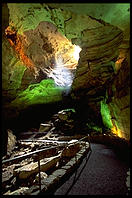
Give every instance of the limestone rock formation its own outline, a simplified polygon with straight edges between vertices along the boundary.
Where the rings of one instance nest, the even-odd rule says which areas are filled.
[[[128,62],[128,58],[124,58],[121,62],[121,68],[118,72],[116,77],[113,82],[113,84],[109,87],[108,91],[109,91],[108,100],[108,107],[109,107],[112,119],[113,127],[113,133],[117,134],[120,137],[122,137],[126,139],[130,139],[130,68]],[[110,90],[109,92],[110,89],[112,92],[112,94],[110,94]]]
[[[75,129],[75,110],[73,109],[64,109],[66,110],[59,111],[58,114],[53,115],[52,119],[55,127],[57,128],[55,129],[62,131],[66,133],[72,133]]]
[[[97,30],[96,32],[96,28],[87,29],[81,32],[85,36],[83,36],[80,42],[81,42],[81,46],[82,50],[80,53],[80,58],[76,73],[76,75],[72,86],[75,97],[78,97],[82,95],[86,95],[87,99],[92,97],[93,98],[103,95],[103,93],[108,82],[113,79],[115,71],[115,60],[117,59],[118,55],[118,48],[122,41],[123,37],[122,31],[115,27],[97,20],[97,25],[99,22],[100,26],[99,29],[97,26]],[[79,43],[79,39],[73,41],[76,43]]]
[[[92,120],[95,114],[98,118],[100,115],[100,101],[107,97],[106,93],[111,92],[111,84],[117,88],[112,99],[109,97],[108,102],[108,106],[110,113],[109,118],[116,117],[117,122],[122,123],[119,127],[123,130],[129,130],[129,127],[124,125],[123,122],[123,118],[129,114],[129,104],[126,105],[128,108],[126,113],[122,114],[121,120],[118,118],[119,112],[123,112],[125,107],[125,100],[129,103],[129,93],[125,89],[129,80],[126,74],[129,70],[126,62],[124,67],[119,63],[121,54],[124,54],[122,58],[126,57],[128,52],[124,52],[127,39],[125,33],[125,40],[123,41],[123,31],[117,27],[123,27],[123,23],[116,27],[102,20],[92,14],[90,16],[81,14],[76,14],[67,10],[59,8],[49,4],[41,4],[7,3],[8,13],[6,20],[6,24],[10,24],[1,30],[3,31],[2,56],[2,82],[3,106],[3,113],[6,118],[18,116],[19,112],[35,105],[46,104],[50,104],[54,102],[62,101],[63,97],[62,96],[63,92],[69,93],[71,97],[76,103],[80,104],[84,103],[83,108],[87,111],[90,107],[94,113],[88,113]],[[57,76],[57,71],[54,69],[56,64],[63,66],[65,66],[66,71],[70,72],[63,76],[63,81],[60,75]],[[75,45],[81,46],[80,57],[78,64],[74,56]],[[120,104],[121,102],[121,109],[116,112],[114,111],[115,101]],[[68,90],[63,88],[67,81],[70,82],[70,86]],[[125,73],[126,77],[122,78],[124,70],[128,70]],[[56,82],[62,86],[60,87],[56,86]],[[103,19],[108,18],[103,15]],[[66,77],[70,74],[70,79]],[[69,91],[72,86],[72,92]],[[118,48],[121,51],[118,53]],[[118,125],[114,123],[111,125]],[[127,42],[127,48],[129,45]],[[123,83],[125,84],[123,88]]]
[[[9,11],[10,15],[10,26],[6,30],[6,35],[10,42],[14,47],[16,51],[17,55],[27,68],[23,70],[23,72],[21,75],[21,81],[18,88],[20,89],[20,87],[25,89],[29,84],[39,82],[44,78],[45,78],[44,73],[46,68],[53,68],[55,63],[58,61],[59,65],[60,63],[59,58],[61,57],[63,64],[69,69],[75,69],[77,64],[77,63],[73,57],[74,47],[73,43],[80,46],[83,49],[80,53],[80,58],[74,82],[72,86],[73,88],[74,96],[77,97],[78,89],[81,95],[82,90],[88,89],[87,94],[92,96],[104,89],[102,88],[108,79],[111,79],[114,71],[114,64],[113,60],[117,57],[117,51],[118,47],[121,42],[122,38],[122,32],[117,28],[100,20],[87,16],[83,15],[77,15],[73,13],[59,9],[52,9],[50,10],[47,6],[43,4],[43,6],[39,4],[37,6],[33,4],[32,5],[18,4],[20,5],[12,4],[8,4]],[[40,15],[43,9],[44,21],[39,17],[39,13]],[[15,12],[19,10],[20,14],[19,17],[16,17]],[[58,31],[62,23],[61,31],[63,28],[63,35]],[[27,25],[31,19],[33,27]],[[56,19],[59,15],[60,21]],[[25,13],[22,12],[25,7]],[[33,74],[35,71],[35,77]],[[14,76],[16,73],[14,71]],[[14,89],[13,87],[11,93]],[[2,79],[5,81],[5,78]],[[17,85],[17,81],[15,84]]]
[[[47,9],[40,4],[36,8],[36,4],[8,4],[9,20],[9,26],[6,30],[6,38],[5,35],[5,29],[3,33],[2,58],[2,83],[4,107],[8,115],[13,115],[13,109],[22,109],[32,104],[32,95],[37,96],[37,99],[34,104],[41,104],[45,101],[46,103],[50,103],[54,98],[54,102],[62,100],[62,88],[61,90],[55,87],[54,83],[52,89],[47,89],[47,84],[50,80],[45,82],[46,87],[41,87],[41,91],[34,89],[37,85],[31,88],[32,89],[31,98],[30,95],[30,90],[28,88],[29,85],[39,83],[43,80],[47,78],[47,76],[42,70],[47,67],[52,67],[52,64],[55,64],[55,59],[57,55],[58,58],[60,51],[63,59],[63,53],[67,54],[67,58],[65,55],[65,61],[64,63],[69,61],[71,64],[71,58],[68,58],[70,52],[73,51],[74,47],[70,41],[59,32],[55,26],[54,21],[50,20],[52,14],[48,8]],[[28,24],[30,20],[32,20],[32,24]],[[11,102],[16,98],[16,99],[13,103],[13,107]],[[19,16],[15,14],[19,12]],[[14,112],[15,116],[18,112]],[[54,13],[56,16],[57,10]],[[28,89],[26,92],[22,92],[27,89]],[[29,25],[33,25],[33,28]],[[5,54],[9,54],[6,57]],[[27,103],[27,99],[29,102]]]

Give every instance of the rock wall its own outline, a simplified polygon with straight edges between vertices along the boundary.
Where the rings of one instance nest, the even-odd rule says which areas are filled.
[[[124,53],[124,55],[120,60],[120,67],[121,67],[116,76],[112,85],[110,88],[112,87],[113,93],[112,92],[113,96],[112,96],[110,101],[108,104],[109,108],[111,113],[113,126],[114,126],[113,133],[116,133],[117,135],[126,139],[130,139],[130,53],[129,49],[126,49],[126,57]]]
[[[86,30],[82,31],[83,36],[80,40],[78,39],[74,39],[75,43],[79,43],[80,41],[82,50],[80,53],[80,58],[75,78],[73,84],[73,92],[75,97],[81,96],[80,95],[80,93],[87,96],[88,100],[90,99],[88,98],[96,98],[99,96],[97,95],[102,96],[104,91],[106,87],[106,83],[108,83],[111,79],[112,81],[115,71],[115,62],[118,56],[118,48],[121,43],[123,36],[121,30],[104,22],[99,20],[95,20],[96,24],[97,24],[94,28],[89,26],[89,29],[84,29]]]
[[[117,70],[115,77],[113,81],[108,87],[105,100],[104,101],[105,110],[103,112],[103,105],[102,108],[102,116],[104,120],[104,123],[109,129],[110,127],[112,132],[120,137],[124,138],[128,140],[130,139],[130,53],[128,45],[127,44],[125,45],[121,45],[119,59],[117,60],[115,65]]]

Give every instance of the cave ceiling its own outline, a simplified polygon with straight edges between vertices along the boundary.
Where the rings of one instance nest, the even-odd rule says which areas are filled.
[[[49,6],[56,8],[61,8],[65,10],[73,12],[77,14],[82,14],[86,15],[91,16],[97,19],[101,19],[107,22],[120,28],[124,31],[124,37],[127,39],[131,38],[130,37],[130,4],[128,3],[116,3],[118,4],[112,3],[73,3],[60,3],[62,4],[54,3],[48,3]]]

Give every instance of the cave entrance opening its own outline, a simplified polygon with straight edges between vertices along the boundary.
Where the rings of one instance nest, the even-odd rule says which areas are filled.
[[[79,58],[79,54],[81,50],[80,46],[74,45],[71,47],[73,48],[71,52],[67,54],[62,54],[60,53],[55,55],[55,58],[53,62],[52,63],[52,68],[50,65],[48,68],[44,68],[43,70],[47,75],[48,77],[53,79],[57,87],[58,86],[63,87],[69,89],[71,87],[74,77],[75,73],[78,63]],[[65,46],[64,47],[65,49]]]

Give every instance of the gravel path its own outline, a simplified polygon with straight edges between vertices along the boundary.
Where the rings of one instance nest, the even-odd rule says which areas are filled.
[[[129,169],[128,165],[124,162],[118,159],[113,150],[107,146],[106,145],[98,144],[91,143],[92,152],[88,161],[86,161],[86,157],[83,161],[81,165],[78,169],[76,173],[74,173],[59,189],[58,188],[54,194],[55,195],[127,195],[128,193],[128,189],[126,185],[127,175],[127,171],[128,173]],[[72,186],[74,179],[78,177],[80,172],[81,172],[80,176],[74,184]]]

